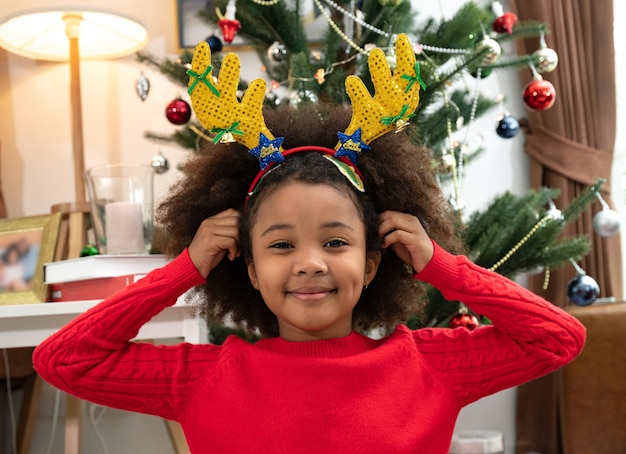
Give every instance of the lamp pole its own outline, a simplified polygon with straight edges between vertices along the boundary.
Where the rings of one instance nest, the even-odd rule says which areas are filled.
[[[83,174],[85,166],[84,159],[84,147],[80,72],[79,37],[79,28],[83,18],[81,14],[77,12],[67,12],[63,16],[66,26],[65,28],[69,43],[70,85],[70,93],[72,120],[72,139],[74,170],[75,202],[79,205],[87,201]]]

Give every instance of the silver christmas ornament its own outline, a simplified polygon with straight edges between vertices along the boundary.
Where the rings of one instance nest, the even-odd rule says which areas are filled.
[[[549,216],[556,221],[561,221],[565,218],[563,218],[563,214],[552,202],[549,207],[546,211],[546,215]]]
[[[552,217],[555,221],[559,221],[560,222],[564,220],[564,217],[561,211],[556,206],[552,200],[549,200],[548,203],[549,208],[546,210],[545,215],[548,215]]]
[[[452,170],[455,166],[456,164],[454,156],[451,154],[445,154],[441,157],[441,161],[443,166],[446,171]]]
[[[276,107],[282,104],[282,100],[281,99],[275,92],[271,91],[266,94],[265,98],[265,102],[273,107]]]
[[[614,236],[620,232],[621,228],[621,217],[619,213],[609,208],[604,208],[595,215],[592,222],[594,231],[601,236],[606,237]]]
[[[462,211],[465,207],[465,203],[463,199],[458,199],[453,196],[449,197],[449,202],[453,210],[458,211]]]
[[[318,50],[312,50],[310,54],[310,61],[313,62],[319,62],[322,60],[323,56],[322,52],[321,52]]]
[[[534,65],[538,72],[543,73],[552,72],[558,65],[558,54],[552,48],[544,47],[537,50],[532,54],[533,60]]]
[[[485,36],[478,44],[478,51],[482,51],[483,49],[487,48],[487,50],[483,57],[481,61],[481,66],[487,66],[494,63],[497,60],[501,53],[501,47],[499,43],[495,40],[487,36]]]
[[[297,107],[303,104],[313,104],[318,103],[319,99],[316,93],[310,90],[306,89],[302,90],[302,89],[293,92],[290,96],[289,101],[292,106]]]
[[[153,156],[151,161],[151,165],[157,174],[162,174],[168,171],[170,166],[169,161],[160,151],[159,153]]]
[[[555,207],[547,210],[545,214],[550,216],[556,221],[561,221],[564,219],[563,215],[561,211]]]
[[[150,83],[146,76],[141,72],[139,77],[136,81],[136,86],[135,84],[136,91],[141,100],[145,101],[148,95],[150,88]]]
[[[267,53],[269,59],[274,62],[279,63],[285,62],[287,60],[288,52],[285,46],[279,42],[275,41],[275,42],[271,44],[268,48]]]

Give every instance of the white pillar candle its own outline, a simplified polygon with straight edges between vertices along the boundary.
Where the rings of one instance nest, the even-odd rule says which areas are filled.
[[[128,202],[114,202],[105,205],[105,229],[107,253],[110,254],[133,253],[145,253],[145,249],[142,214],[142,208],[140,203]]]

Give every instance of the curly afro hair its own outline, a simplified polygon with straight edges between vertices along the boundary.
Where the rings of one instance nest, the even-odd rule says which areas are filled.
[[[381,251],[378,235],[378,215],[387,209],[413,214],[419,219],[430,236],[444,248],[454,253],[464,253],[462,242],[457,234],[458,220],[443,196],[435,178],[430,151],[412,144],[408,130],[380,137],[370,144],[372,150],[360,155],[358,166],[365,180],[366,193],[356,192],[350,184],[322,154],[316,152],[296,153],[286,157],[285,162],[267,174],[251,198],[246,211],[244,205],[249,186],[259,170],[258,159],[250,155],[242,144],[210,144],[207,150],[190,158],[185,165],[185,176],[171,188],[169,193],[159,206],[155,217],[163,236],[155,246],[171,257],[177,255],[189,245],[202,221],[228,208],[233,208],[242,212],[240,227],[241,256],[233,261],[223,260],[209,275],[204,285],[197,287],[194,300],[210,323],[233,322],[248,332],[257,332],[264,336],[278,335],[278,321],[249,281],[245,259],[250,257],[250,231],[257,209],[273,188],[285,181],[299,181],[312,184],[327,184],[350,191],[366,227],[368,252],[382,252],[382,259],[376,276],[361,296],[353,314],[354,328],[364,331],[374,328],[388,329],[422,312],[424,303],[424,285],[412,277],[412,270],[390,251]],[[337,131],[344,131],[350,121],[351,111],[349,106],[310,105],[298,108],[287,106],[265,112],[266,124],[276,137],[283,136],[285,149],[311,145],[333,148],[337,142]]]

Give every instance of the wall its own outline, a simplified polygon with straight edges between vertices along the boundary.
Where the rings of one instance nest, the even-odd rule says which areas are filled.
[[[67,64],[32,61],[0,50],[0,105],[1,179],[10,217],[17,217],[47,213],[51,205],[72,200],[74,196],[69,101],[69,70]],[[177,129],[165,119],[164,110],[167,103],[179,95],[181,90],[159,73],[141,65],[131,56],[116,60],[103,62],[85,62],[81,64],[86,167],[107,163],[148,162],[160,150],[170,160],[171,171],[155,177],[155,192],[157,201],[167,192],[167,188],[181,176],[176,166],[188,153],[175,147],[152,143],[143,137],[145,131],[171,132]],[[481,143],[488,151],[468,167],[463,192],[467,213],[483,207],[496,195],[507,190],[520,195],[528,189],[528,160],[522,149],[523,135],[511,140],[500,139],[495,133],[497,117],[502,111],[496,110],[472,126],[469,137],[471,143]],[[141,452],[172,453],[160,420],[109,410],[98,421],[112,452]],[[515,390],[508,390],[474,404],[463,411],[459,419],[458,429],[492,429],[504,432],[509,453],[514,439],[514,412]],[[154,0],[139,16],[148,29],[151,39],[146,51],[160,57],[177,56],[175,33],[175,2],[171,0]],[[510,73],[495,72],[479,89],[493,96],[503,93],[507,96],[506,109],[515,116],[524,116],[524,108],[520,98],[521,84],[517,71]],[[55,392],[46,386],[32,453],[45,452],[49,437]],[[413,0],[421,18],[452,14],[464,1],[420,2]],[[258,76],[260,65],[255,54],[241,53],[243,77]],[[142,102],[136,94],[134,84],[141,71],[149,78],[151,87],[147,100]],[[86,442],[96,451],[97,438],[86,418]],[[54,453],[58,452],[61,433],[58,427]],[[125,3],[109,2],[112,8]],[[155,444],[145,450],[147,440]],[[142,2],[126,2],[133,7]],[[468,77],[467,84],[472,85],[474,80]],[[622,151],[625,140],[621,137]],[[505,48],[505,54],[513,51]]]

